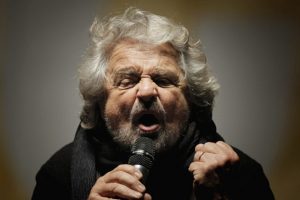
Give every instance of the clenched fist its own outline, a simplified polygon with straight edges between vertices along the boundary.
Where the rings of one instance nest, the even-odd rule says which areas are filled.
[[[229,166],[239,160],[237,153],[233,150],[231,146],[227,144],[222,141],[219,141],[215,143],[211,142],[208,142],[204,144],[198,144],[195,148],[195,153],[193,162],[189,165],[189,171],[193,173],[194,183],[211,187],[219,183],[219,178],[216,172],[216,170]]]

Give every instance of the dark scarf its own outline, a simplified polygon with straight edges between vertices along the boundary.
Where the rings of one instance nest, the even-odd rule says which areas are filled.
[[[112,140],[109,134],[107,134],[105,126],[103,124],[93,129],[84,129],[79,126],[75,136],[71,167],[71,175],[72,197],[73,200],[83,200],[87,199],[88,195],[98,176],[105,173],[120,164],[128,162],[129,152],[120,150],[116,144]],[[178,191],[183,197],[190,193],[192,181],[192,178],[187,169],[192,161],[194,154],[194,147],[199,143],[204,143],[208,141],[213,141],[224,140],[216,131],[216,127],[210,116],[197,116],[196,119],[203,119],[201,120],[194,120],[190,123],[184,136],[179,141],[175,148],[164,154],[157,157],[151,170],[147,184],[147,188],[154,199],[158,199],[156,196],[160,196],[165,189],[167,182],[164,183],[163,180],[168,180],[176,177],[177,184],[171,181],[167,184],[173,183],[172,191],[177,191],[176,184],[180,192]],[[170,195],[159,199],[161,199],[165,198],[170,199]],[[178,196],[176,196],[176,199],[184,199]],[[163,176],[167,176],[167,178],[162,179]]]

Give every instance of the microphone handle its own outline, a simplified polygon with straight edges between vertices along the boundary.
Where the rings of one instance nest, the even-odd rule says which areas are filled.
[[[141,182],[144,184],[145,184],[148,177],[149,171],[149,169],[148,169],[142,165],[136,164],[133,166],[140,171],[143,175]]]

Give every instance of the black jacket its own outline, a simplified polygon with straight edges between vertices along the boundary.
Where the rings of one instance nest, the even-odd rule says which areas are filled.
[[[87,199],[90,190],[98,177],[114,168],[121,163],[127,163],[129,152],[119,149],[102,127],[98,127],[88,130],[79,127],[73,142],[67,145],[54,154],[41,168],[36,177],[36,186],[33,193],[32,200],[56,200],[60,199],[69,200],[82,200]],[[211,121],[209,126],[199,126],[199,123],[191,123],[185,135],[176,146],[176,147],[163,155],[156,157],[153,167],[150,172],[146,187],[148,191],[152,196],[153,200],[165,200],[169,199],[188,200],[192,194],[193,188],[193,178],[187,169],[193,158],[195,145],[200,142],[224,140],[216,133],[214,123]],[[234,148],[241,160],[227,171],[218,171],[222,183],[216,188],[197,188],[197,195],[200,195],[199,199],[211,199],[210,193],[214,193],[216,191],[230,199],[246,200],[261,199],[268,200],[274,198],[267,179],[260,164],[239,150]]]

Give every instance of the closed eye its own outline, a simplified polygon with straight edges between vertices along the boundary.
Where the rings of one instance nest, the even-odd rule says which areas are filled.
[[[118,83],[117,86],[121,89],[128,89],[133,87],[138,83],[138,79],[134,78],[123,78],[125,79],[121,79]]]
[[[159,78],[154,78],[153,81],[160,87],[169,87],[176,86],[176,82],[175,84],[171,79],[165,78],[161,78],[161,77]]]

